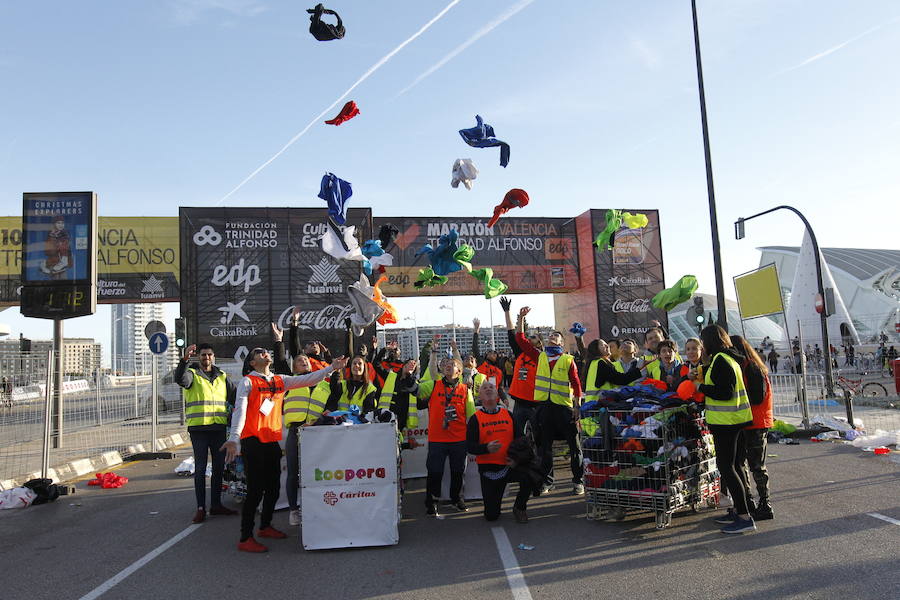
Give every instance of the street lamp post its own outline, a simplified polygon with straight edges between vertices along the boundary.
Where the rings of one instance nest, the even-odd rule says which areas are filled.
[[[814,232],[805,216],[798,210],[790,206],[781,205],[745,218],[739,218],[735,223],[735,237],[739,240],[744,238],[744,222],[781,209],[788,210],[796,214],[803,222],[810,237],[814,253],[818,294],[823,304],[820,316],[821,331],[823,343],[823,354],[825,362],[825,383],[827,396],[834,396],[834,383],[830,343],[828,335],[827,319],[828,315],[826,310],[824,284],[819,246]]]
[[[452,323],[453,341],[455,342],[457,341],[456,332],[455,306],[455,305],[451,297],[451,305],[449,306],[445,305],[441,305],[439,308],[443,310],[450,310],[451,312]]]
[[[722,269],[713,178],[711,160],[703,77],[696,5],[696,0],[691,0],[692,9],[693,27],[700,105],[705,161],[713,256],[716,288],[718,317],[717,324],[727,330],[727,317],[724,292],[724,283]]]
[[[419,344],[419,338],[416,317],[415,312],[412,317],[404,317],[403,320],[406,321],[413,321],[414,329],[414,335],[415,351],[414,358],[417,358],[421,350]]]

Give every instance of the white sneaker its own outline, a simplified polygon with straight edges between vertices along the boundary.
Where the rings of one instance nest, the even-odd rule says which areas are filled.
[[[299,526],[301,522],[301,517],[300,510],[291,510],[289,514],[289,525],[294,526]]]
[[[579,496],[585,494],[585,488],[583,484],[575,484],[573,487],[573,495]]]

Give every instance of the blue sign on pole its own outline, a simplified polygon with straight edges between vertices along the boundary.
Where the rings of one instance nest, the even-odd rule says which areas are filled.
[[[168,349],[169,343],[169,338],[165,333],[157,332],[150,336],[149,341],[149,347],[151,352],[158,355],[164,353]]]

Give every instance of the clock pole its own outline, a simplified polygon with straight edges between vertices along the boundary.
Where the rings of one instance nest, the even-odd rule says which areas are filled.
[[[63,367],[63,320],[59,318],[53,319],[54,327],[54,338],[53,342],[54,352],[52,370],[53,368],[53,414],[52,421],[53,425],[52,444],[53,448],[58,448],[62,447],[62,434],[63,426],[62,403]]]

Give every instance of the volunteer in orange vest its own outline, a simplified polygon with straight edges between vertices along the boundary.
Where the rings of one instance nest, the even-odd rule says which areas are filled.
[[[519,482],[519,488],[513,507],[514,518],[519,523],[527,523],[527,502],[533,490],[530,478],[517,467],[508,456],[508,448],[514,437],[513,415],[505,408],[498,405],[499,396],[495,385],[489,381],[484,381],[479,391],[482,405],[468,421],[467,432],[467,453],[475,455],[480,476],[485,520],[494,521],[500,517],[502,500],[506,486],[511,482]]]
[[[732,334],[730,338],[734,347],[745,355],[745,360],[741,363],[754,422],[741,432],[736,462],[744,472],[745,491],[751,514],[756,521],[773,519],[774,515],[769,499],[769,479],[765,463],[767,452],[767,434],[774,421],[771,386],[768,375],[768,370],[762,358],[742,336]],[[749,483],[750,475],[754,478],[758,499],[755,507],[752,501]]]
[[[476,410],[471,392],[461,379],[462,363],[458,358],[444,358],[440,365],[443,377],[439,380],[424,380],[419,383],[419,399],[428,399],[429,420],[428,427],[428,451],[426,461],[427,476],[426,505],[428,515],[438,516],[437,500],[440,496],[445,461],[449,458],[450,474],[450,500],[454,507],[463,513],[468,510],[461,493],[467,458],[466,443],[467,421]]]
[[[554,331],[548,337],[548,342],[540,353],[534,346],[522,350],[537,363],[534,390],[534,397],[541,405],[535,418],[539,422],[541,459],[545,480],[541,493],[548,493],[553,488],[553,452],[552,447],[554,439],[565,439],[569,447],[574,495],[584,495],[582,453],[576,422],[580,417],[580,405],[582,397],[582,387],[573,356],[564,352],[562,332]],[[523,318],[530,312],[530,307],[523,307],[520,312]]]
[[[503,373],[499,366],[498,362],[499,354],[494,350],[489,350],[485,354],[483,359],[476,369],[496,386],[499,393],[503,380]],[[474,332],[473,330],[472,354],[476,359],[476,363],[480,358],[480,342],[479,338],[480,328],[480,320],[476,318],[473,320]]]
[[[238,545],[239,550],[251,552],[267,552],[267,547],[256,541],[252,536],[257,508],[262,500],[259,537],[282,539],[288,536],[270,525],[280,489],[281,449],[279,444],[282,434],[282,405],[286,390],[316,385],[337,369],[343,369],[347,361],[342,357],[334,360],[332,365],[305,375],[283,376],[271,374],[272,358],[267,350],[255,347],[248,355],[245,365],[245,376],[237,387],[236,402],[229,439],[222,447],[226,453],[226,462],[232,462],[239,451],[243,457],[247,488],[247,495],[242,508],[241,536]]]
[[[515,424],[515,432],[517,437],[524,435],[525,424],[533,420],[538,407],[540,403],[534,400],[534,385],[537,366],[537,359],[533,357],[531,353],[525,352],[525,348],[534,349],[542,349],[541,339],[536,334],[526,338],[524,331],[524,319],[528,311],[527,307],[523,307],[518,314],[513,349],[518,352],[515,362],[512,382],[510,386],[509,394],[515,401],[513,412]],[[508,330],[512,330],[509,312],[510,303],[508,299],[505,304],[501,302],[504,308]],[[540,444],[539,436],[535,436],[535,441]]]

